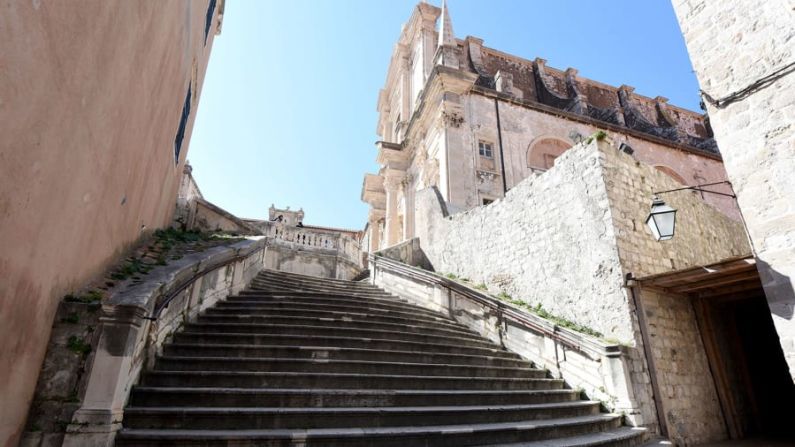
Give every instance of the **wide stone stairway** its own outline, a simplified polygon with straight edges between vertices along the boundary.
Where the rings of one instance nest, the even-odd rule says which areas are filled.
[[[482,445],[549,446],[633,446],[642,443],[643,431],[623,427],[620,415],[600,413],[600,403],[581,399],[578,393],[513,353],[504,350],[444,316],[410,304],[372,285],[264,270],[252,283],[250,288],[210,308],[193,323],[187,324],[164,349],[153,369],[143,373],[139,385],[133,389],[116,442],[120,446],[463,446]]]

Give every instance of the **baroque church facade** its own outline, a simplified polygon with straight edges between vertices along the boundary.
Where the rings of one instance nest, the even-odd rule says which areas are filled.
[[[377,150],[378,173],[365,175],[361,197],[369,205],[366,244],[371,252],[415,237],[415,192],[435,185],[452,212],[490,204],[526,178],[544,173],[564,151],[599,130],[607,131],[620,146],[643,163],[649,164],[682,184],[700,184],[726,181],[726,174],[706,116],[668,104],[666,97],[649,98],[635,93],[632,86],[612,86],[578,76],[576,69],[559,70],[546,65],[545,59],[528,60],[486,47],[483,40],[475,37],[455,38],[449,10],[421,2],[415,7],[393,50],[384,87],[378,95]],[[734,219],[740,218],[733,199],[711,195],[702,198]]]

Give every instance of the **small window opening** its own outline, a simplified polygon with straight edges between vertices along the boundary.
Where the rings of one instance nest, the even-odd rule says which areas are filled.
[[[493,158],[493,151],[492,144],[487,142],[481,141],[479,141],[479,155],[488,158]]]
[[[189,84],[177,132],[174,145],[174,153],[175,165],[179,164],[182,143],[184,138],[184,136],[191,110],[191,84]]]
[[[205,46],[206,44],[207,40],[212,23],[213,18],[217,0],[210,0],[208,6],[206,15],[205,30]]]
[[[482,203],[484,206],[492,203],[495,201],[492,199],[484,198],[483,200],[482,198]]]

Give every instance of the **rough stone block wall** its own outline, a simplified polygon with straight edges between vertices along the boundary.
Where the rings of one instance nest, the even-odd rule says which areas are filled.
[[[679,445],[692,445],[725,439],[727,434],[719,401],[691,301],[688,297],[643,288],[640,294],[649,330],[650,346],[655,365],[669,438]]]
[[[792,174],[795,170],[795,73],[790,73],[740,100],[722,107],[707,104],[712,126],[730,179],[738,196],[738,202],[747,220],[750,234],[755,246],[759,269],[773,318],[791,373],[795,377],[795,283],[795,178]],[[674,6],[701,88],[714,98],[723,98],[752,84],[757,80],[795,62],[795,10],[789,0],[771,0],[763,2],[740,0],[713,2],[702,0],[673,0]]]
[[[637,345],[632,305],[622,287],[625,273],[632,272],[636,277],[717,262],[727,258],[748,254],[749,250],[741,224],[727,217],[691,192],[673,193],[669,202],[678,209],[677,235],[672,241],[656,242],[645,224],[653,192],[681,187],[668,176],[603,142],[576,146],[559,157],[552,169],[539,176],[529,178],[517,185],[502,200],[442,219],[437,196],[428,190],[418,194],[417,229],[422,247],[436,271],[469,278],[473,283],[485,283],[494,292],[503,291],[532,305],[539,304],[552,313],[596,330],[611,338]]]
[[[681,191],[660,195],[667,204],[677,209],[675,238],[667,241],[656,241],[645,223],[650,209],[653,193],[683,187],[672,178],[650,166],[637,161],[631,156],[609,148],[603,154],[603,174],[615,229],[619,256],[626,273],[630,272],[639,277],[713,263],[732,257],[748,255],[751,251],[742,223],[729,218],[717,209],[704,203],[698,192]]]
[[[417,197],[417,229],[422,247],[437,272],[454,274],[471,279],[473,283],[486,283],[494,291],[504,291],[533,305],[539,304],[552,313],[592,328],[609,337],[635,344],[627,296],[621,289],[622,271],[615,245],[615,235],[608,206],[607,193],[602,179],[601,152],[594,145],[576,147],[563,154],[556,162],[555,167],[539,177],[529,178],[508,192],[506,198],[442,219],[436,195],[430,190],[421,191]]]

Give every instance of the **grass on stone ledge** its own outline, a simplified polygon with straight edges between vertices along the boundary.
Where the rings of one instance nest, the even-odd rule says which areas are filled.
[[[566,319],[553,314],[548,311],[539,303],[534,306],[520,299],[516,299],[504,292],[502,292],[494,297],[500,300],[514,305],[528,311],[557,325],[557,326],[573,330],[580,333],[605,340],[603,335],[602,333],[591,328]],[[460,278],[456,275],[452,273],[447,273],[442,276],[452,280],[468,283],[471,281],[467,278]],[[473,288],[483,291],[489,290],[484,282],[473,286]],[[607,341],[612,342],[612,340],[606,340]],[[466,285],[471,286],[471,284]]]

